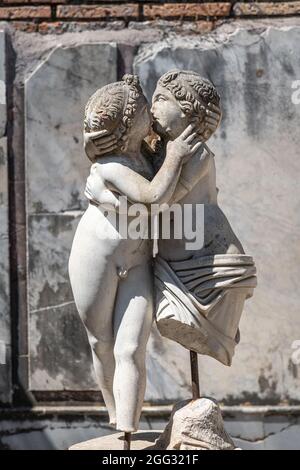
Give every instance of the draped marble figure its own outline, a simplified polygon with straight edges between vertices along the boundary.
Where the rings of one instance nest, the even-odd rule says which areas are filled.
[[[78,226],[73,242],[69,264],[70,279],[78,312],[85,326],[92,351],[95,372],[112,423],[119,430],[129,433],[137,430],[145,391],[145,351],[153,319],[161,334],[198,353],[209,355],[229,366],[239,337],[238,327],[245,300],[252,295],[256,282],[256,272],[252,257],[244,254],[243,248],[218,204],[214,155],[205,143],[218,128],[222,115],[219,95],[213,84],[193,71],[174,70],[162,75],[153,94],[151,111],[136,76],[126,75],[122,81],[107,85],[96,92],[88,101],[85,112],[84,130],[85,150],[92,164],[85,191],[89,205]],[[164,212],[170,211],[170,238],[158,238],[157,255],[153,258],[152,240],[148,237],[138,239],[122,238],[108,216],[109,211],[121,212],[120,197],[126,196],[129,202],[127,216],[130,222],[130,205],[141,203],[147,208],[142,217],[149,218],[150,207],[161,204]],[[180,239],[174,236],[176,220],[172,213],[174,203],[182,208],[189,203],[192,220],[196,218],[197,205],[202,204],[205,210],[202,226],[196,229],[204,230],[204,240],[200,249],[189,248],[185,235]],[[153,145],[149,146],[144,139],[152,133],[151,126],[158,137]]]

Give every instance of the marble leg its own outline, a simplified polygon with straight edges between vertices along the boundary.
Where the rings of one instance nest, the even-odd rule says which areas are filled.
[[[113,392],[113,382],[115,366],[115,360],[113,352],[114,345],[113,328],[113,312],[118,283],[119,279],[114,265],[108,266],[104,271],[99,273],[99,266],[96,254],[96,250],[92,251],[93,255],[86,258],[75,256],[75,250],[73,250],[69,269],[72,288],[77,309],[86,329],[92,352],[94,368],[98,384],[103,396],[105,404],[108,408],[110,423],[114,425],[116,422],[115,402]]]
[[[146,346],[153,320],[153,307],[152,272],[150,262],[131,269],[127,277],[119,284],[117,300],[115,307],[115,333],[116,337],[114,350],[116,362],[114,385],[114,393],[116,405],[117,429],[129,433],[137,430],[143,402],[146,384],[146,375],[145,360]]]

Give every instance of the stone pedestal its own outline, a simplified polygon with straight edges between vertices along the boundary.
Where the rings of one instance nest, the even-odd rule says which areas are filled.
[[[131,450],[142,450],[146,449],[159,450],[238,450],[235,446],[229,434],[225,430],[220,408],[216,402],[208,398],[202,398],[195,400],[187,400],[177,403],[174,407],[169,421],[164,431],[139,431],[132,434],[131,446]],[[123,450],[124,440],[124,433],[119,432],[80,443],[71,446],[68,450]]]
[[[206,398],[201,398],[196,400],[188,400],[177,403],[174,407],[169,421],[164,431],[160,436],[155,445],[155,449],[178,450],[236,450],[235,446],[230,436],[225,430],[220,408],[212,399]]]
[[[70,447],[69,450],[123,450],[124,440],[124,433],[120,432],[100,437],[76,444]],[[159,437],[162,431],[139,431],[132,434],[131,443],[131,450],[135,450],[154,449],[155,442]]]

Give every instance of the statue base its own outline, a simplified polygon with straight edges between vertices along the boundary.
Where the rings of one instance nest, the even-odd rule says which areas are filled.
[[[112,434],[93,439],[72,445],[69,449],[70,450],[123,450],[124,442],[124,433],[120,432],[117,432]],[[154,449],[155,442],[159,437],[162,431],[143,431],[141,430],[131,434],[131,450],[148,450]]]
[[[169,421],[163,432],[159,431],[139,431],[131,434],[131,450],[237,450],[242,450],[237,448],[229,435],[225,429],[220,409],[217,403],[213,400],[209,398],[198,398],[200,399],[182,401],[175,404]],[[123,450],[124,442],[124,433],[120,432],[90,440],[71,446],[68,450]]]

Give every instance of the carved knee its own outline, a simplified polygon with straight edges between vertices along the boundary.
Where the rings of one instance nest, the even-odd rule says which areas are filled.
[[[142,347],[136,343],[132,342],[123,342],[123,344],[116,344],[114,350],[114,355],[117,363],[118,362],[133,362],[138,365],[143,364],[144,360],[144,348],[140,348]]]

